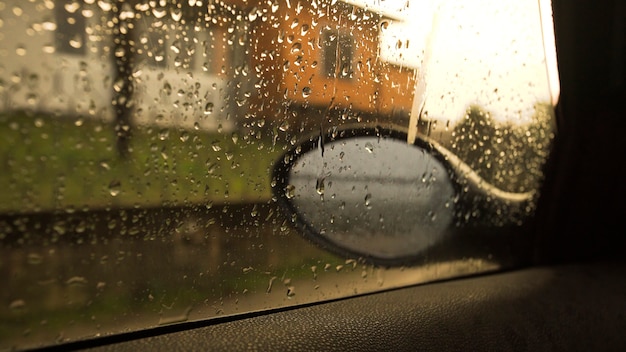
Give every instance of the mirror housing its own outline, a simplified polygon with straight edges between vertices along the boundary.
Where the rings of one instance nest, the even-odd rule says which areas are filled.
[[[513,193],[503,191],[489,184],[466,164],[445,148],[421,136],[412,144],[407,144],[407,132],[398,128],[349,126],[308,137],[288,150],[276,163],[273,172],[273,193],[280,206],[307,238],[333,252],[380,265],[409,265],[424,259],[436,248],[472,233],[476,241],[496,228],[517,227],[533,212],[534,193]]]

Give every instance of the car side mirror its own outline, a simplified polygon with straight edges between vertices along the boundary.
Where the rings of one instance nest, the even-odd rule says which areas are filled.
[[[466,164],[440,145],[418,136],[413,144],[407,144],[407,131],[378,127],[345,128],[311,136],[291,148],[276,162],[273,172],[273,194],[282,208],[307,238],[329,250],[347,256],[361,258],[371,263],[383,265],[405,265],[413,263],[428,255],[429,251],[455,239],[473,233],[477,240],[494,227],[514,227],[521,224],[530,211],[533,193],[515,193],[505,192],[489,184]]]

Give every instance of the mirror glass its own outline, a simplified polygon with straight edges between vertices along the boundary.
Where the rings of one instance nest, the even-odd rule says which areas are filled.
[[[306,153],[293,164],[286,192],[304,224],[319,234],[321,242],[327,242],[363,256],[386,259],[406,257],[416,255],[445,237],[453,220],[454,210],[453,204],[456,193],[446,167],[426,150],[397,139],[366,136],[336,140],[325,144],[323,148]]]

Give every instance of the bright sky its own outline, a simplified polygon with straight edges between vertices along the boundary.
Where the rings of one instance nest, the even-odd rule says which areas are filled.
[[[426,85],[418,88],[426,92],[416,96],[425,98],[424,109],[432,119],[454,122],[462,117],[468,105],[476,104],[491,112],[494,120],[526,123],[534,112],[534,105],[539,102],[556,104],[559,92],[550,0],[523,0],[519,1],[491,0],[357,0],[351,1],[399,19],[391,20],[381,39],[381,56],[388,61],[420,69],[420,77]],[[403,49],[397,50],[397,44],[400,40]]]

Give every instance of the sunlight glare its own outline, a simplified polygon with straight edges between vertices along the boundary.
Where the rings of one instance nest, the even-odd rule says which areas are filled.
[[[386,0],[369,0],[370,6],[380,6],[382,14],[389,14],[391,25],[381,35],[381,58],[388,62],[418,69],[418,79],[423,78],[426,82],[418,82],[416,89],[420,89],[420,83],[424,84],[422,120],[438,120],[453,126],[464,114],[469,105],[476,105],[489,112],[495,121],[511,124],[530,124],[536,104],[557,104],[559,95],[559,84],[551,6],[550,0],[527,0],[517,1],[483,0],[469,2],[461,0],[450,0],[413,2]],[[412,116],[419,113],[419,102],[413,104]],[[397,42],[409,43],[398,49]],[[420,94],[415,94],[416,99],[420,99]]]

